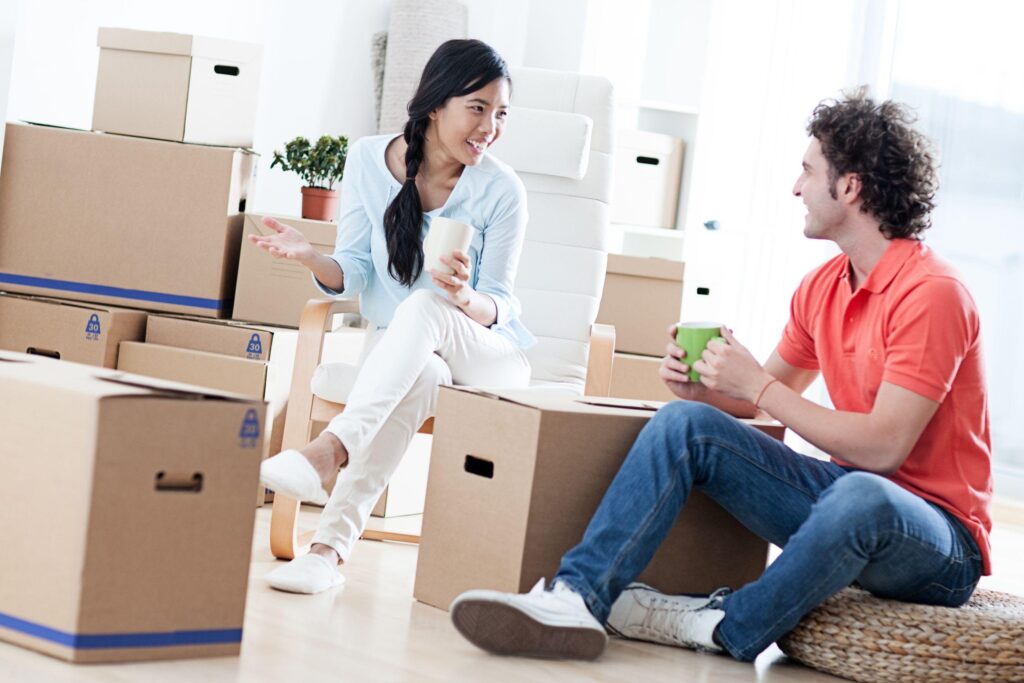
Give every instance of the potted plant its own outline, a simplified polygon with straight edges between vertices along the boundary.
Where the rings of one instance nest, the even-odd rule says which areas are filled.
[[[313,146],[307,138],[300,136],[285,144],[285,155],[275,150],[270,168],[280,166],[285,172],[294,171],[304,182],[302,189],[302,218],[317,220],[334,221],[337,214],[338,192],[333,188],[343,177],[348,151],[348,138],[344,136],[334,137],[324,134]]]

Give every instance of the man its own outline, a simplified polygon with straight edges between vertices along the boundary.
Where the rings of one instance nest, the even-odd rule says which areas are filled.
[[[990,573],[990,440],[978,316],[971,297],[952,269],[919,241],[929,222],[936,185],[935,165],[926,139],[910,127],[912,119],[903,107],[891,102],[875,103],[862,92],[817,106],[806,129],[811,137],[793,193],[807,206],[804,235],[834,241],[843,252],[807,275],[792,298],[790,319],[779,344],[763,368],[726,327],[693,366],[701,375],[700,385],[689,384],[683,351],[670,342],[659,375],[681,400],[664,406],[642,430],[579,543],[565,555],[550,588],[539,585],[526,595],[471,590],[453,601],[452,618],[459,631],[476,645],[494,653],[596,658],[606,646],[605,630],[625,637],[724,653],[749,662],[829,596],[854,583],[880,597],[957,607],[969,599],[981,575]],[[785,550],[759,579],[734,591],[724,588],[707,597],[668,596],[633,581],[653,557],[694,487],[709,495],[754,532]],[[827,462],[805,456],[706,404],[722,398],[751,402],[833,458]],[[824,408],[800,396],[821,371],[835,409]]]

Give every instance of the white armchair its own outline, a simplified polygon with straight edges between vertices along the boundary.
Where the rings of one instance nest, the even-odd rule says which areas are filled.
[[[609,393],[614,346],[614,327],[595,324],[606,268],[613,151],[612,88],[607,79],[571,73],[525,68],[512,71],[513,91],[509,125],[491,152],[516,170],[527,188],[529,221],[514,292],[523,305],[521,320],[540,341],[527,352],[532,368],[531,385],[539,390],[573,394],[605,395]],[[325,331],[335,313],[358,311],[358,302],[350,300],[310,300],[302,316],[282,447],[299,448],[308,442],[313,421],[328,421],[342,410],[359,368],[340,364],[319,365]],[[279,495],[274,500],[271,525],[271,550],[277,558],[292,559],[298,547],[309,539],[296,533],[298,502]],[[417,541],[416,537],[366,532],[364,537]],[[432,418],[419,431],[432,433]]]

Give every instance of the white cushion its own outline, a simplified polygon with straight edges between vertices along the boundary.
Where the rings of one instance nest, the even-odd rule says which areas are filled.
[[[577,180],[582,179],[587,172],[593,123],[590,117],[574,113],[511,106],[509,112],[509,124],[490,150],[492,154],[519,172],[561,177]]]

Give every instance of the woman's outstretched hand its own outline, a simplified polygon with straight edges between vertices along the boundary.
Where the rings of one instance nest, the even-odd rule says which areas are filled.
[[[300,232],[294,228],[269,217],[264,217],[262,221],[264,226],[272,230],[272,234],[266,236],[253,234],[248,235],[248,240],[276,258],[284,258],[297,261],[305,265],[311,262],[317,254],[306,237]]]

